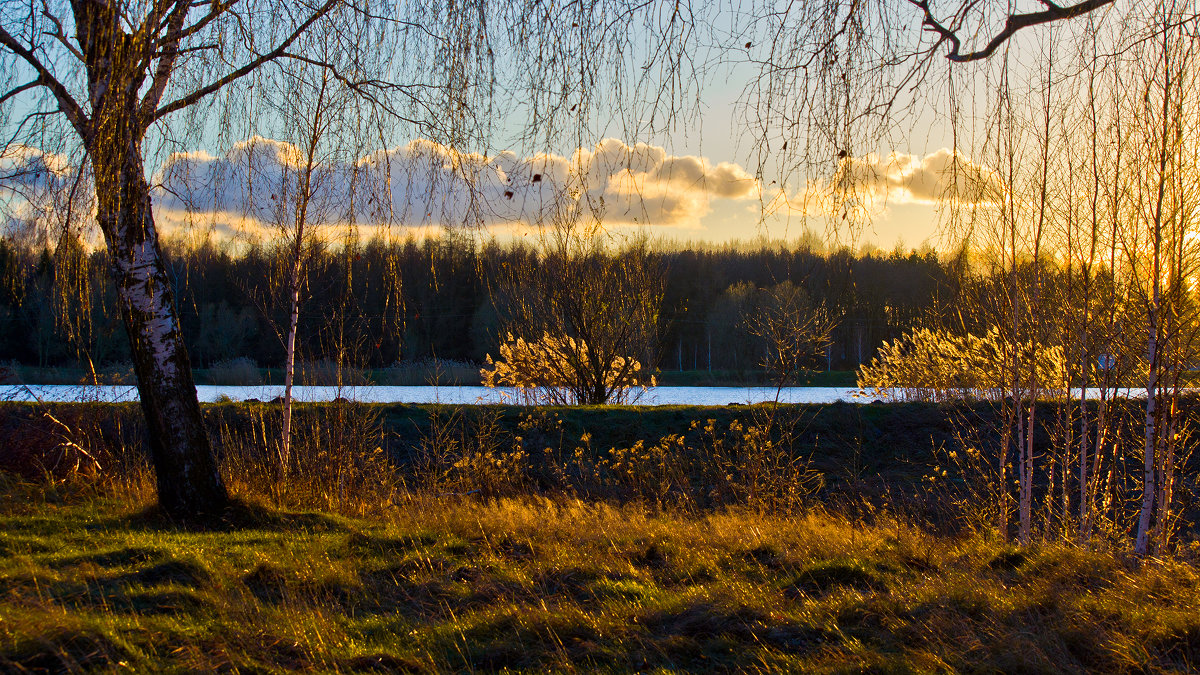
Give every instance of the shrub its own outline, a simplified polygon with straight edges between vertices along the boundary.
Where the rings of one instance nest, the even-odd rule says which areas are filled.
[[[1066,366],[1062,347],[1026,343],[1015,345],[995,327],[982,336],[968,334],[960,336],[943,330],[916,329],[891,342],[885,342],[874,359],[860,368],[857,374],[859,387],[881,397],[892,397],[907,400],[940,401],[959,398],[999,399],[1011,382],[1014,362],[1020,361],[1022,372],[1032,367],[1034,382],[1039,389],[1050,392],[1061,389],[1066,379]]]
[[[629,401],[632,394],[655,384],[654,376],[646,376],[640,363],[632,357],[615,356],[606,365],[590,352],[587,342],[571,337],[556,337],[546,332],[536,343],[515,337],[510,333],[500,347],[500,360],[494,360],[488,355],[487,366],[480,371],[484,385],[490,387],[515,387],[527,403],[546,403],[556,405],[619,403]]]

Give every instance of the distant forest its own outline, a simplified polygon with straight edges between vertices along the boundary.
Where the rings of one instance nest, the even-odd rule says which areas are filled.
[[[757,370],[765,348],[745,322],[766,290],[786,281],[805,289],[813,305],[823,304],[838,325],[820,369],[852,369],[871,359],[879,345],[917,326],[940,324],[955,311],[965,273],[963,256],[943,258],[932,252],[824,252],[804,243],[748,245],[659,245],[652,247],[651,261],[661,265],[665,278],[655,361],[659,370]],[[307,264],[298,336],[299,359],[312,362],[335,361],[363,369],[431,359],[478,363],[496,352],[504,328],[495,301],[497,272],[519,261],[537,260],[537,249],[520,241],[479,243],[473,237],[449,233],[437,238],[388,242],[373,240],[311,250]],[[0,361],[43,367],[104,367],[128,362],[128,343],[116,305],[105,251],[87,252],[78,242],[66,240],[50,251],[0,239]],[[186,342],[194,367],[204,368],[237,359],[250,359],[259,367],[279,367],[284,354],[279,333],[286,328],[288,307],[279,283],[287,269],[285,252],[266,244],[231,248],[210,242],[198,246],[166,245],[164,253],[174,284]]]

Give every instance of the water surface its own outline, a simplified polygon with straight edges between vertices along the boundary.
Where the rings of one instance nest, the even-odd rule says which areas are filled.
[[[825,404],[840,401],[852,403],[869,403],[881,397],[875,392],[864,393],[853,387],[788,387],[777,389],[773,387],[659,386],[642,391],[628,404],[649,406],[668,405],[718,406],[767,402]],[[298,386],[293,388],[293,397],[299,402],[328,402],[338,398],[369,403],[415,403],[486,404],[522,402],[519,392],[511,388],[491,388],[479,386]],[[117,402],[138,400],[136,388],[126,385],[0,385],[0,401],[23,401],[68,402],[100,401]],[[197,385],[197,394],[202,403],[227,399],[235,401],[254,400],[268,402],[282,396],[283,385]],[[1144,389],[1120,389],[1107,395],[1136,398],[1144,396]],[[1100,390],[1088,388],[1088,399],[1100,398]]]
[[[681,387],[662,386],[649,388],[630,402],[635,405],[719,405],[756,403],[777,400],[788,403],[870,402],[870,398],[863,399],[856,388],[832,387],[788,387],[778,390],[772,387]],[[377,403],[432,403],[465,404],[509,403],[521,401],[516,391],[509,388],[490,388],[479,386],[302,386],[292,388],[295,400],[306,402],[332,401],[340,397],[350,400]],[[101,401],[134,401],[138,399],[136,388],[131,386],[51,385],[0,385],[0,400],[62,402]],[[223,398],[238,401],[252,400],[270,401],[283,395],[283,385],[228,386],[224,385],[197,385],[197,394],[202,402],[213,402]]]

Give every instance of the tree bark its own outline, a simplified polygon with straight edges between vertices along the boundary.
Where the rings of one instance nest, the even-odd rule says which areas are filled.
[[[290,312],[288,329],[285,340],[285,387],[283,399],[283,415],[279,463],[279,476],[281,483],[288,477],[291,461],[291,438],[295,360],[295,345],[298,328],[298,319],[300,303],[300,276],[302,263],[303,223],[302,218],[297,228],[292,269],[289,281],[289,289]]]
[[[1157,315],[1157,302],[1150,308],[1149,319],[1150,324],[1147,350],[1150,364],[1146,388],[1146,408],[1144,432],[1143,492],[1135,541],[1135,554],[1141,556],[1147,555],[1155,496],[1155,479],[1158,418],[1156,406],[1158,397],[1157,384],[1158,372]],[[1158,294],[1156,285],[1155,292],[1156,300]]]
[[[97,218],[109,249],[120,311],[129,337],[141,406],[146,418],[149,446],[155,471],[160,506],[171,516],[186,519],[216,514],[227,505],[228,497],[205,429],[188,358],[180,330],[171,284],[163,263],[151,207],[149,187],[145,179],[139,136],[132,134],[98,134],[102,140],[92,143],[89,150],[96,178]]]
[[[1147,309],[1147,346],[1148,374],[1146,386],[1146,409],[1144,442],[1143,493],[1135,541],[1135,555],[1146,556],[1152,533],[1158,460],[1157,449],[1163,432],[1162,421],[1157,399],[1160,393],[1161,355],[1164,348],[1162,329],[1162,315],[1163,304],[1162,291],[1164,215],[1164,202],[1166,194],[1170,128],[1169,118],[1172,81],[1169,57],[1164,62],[1164,78],[1162,98],[1162,115],[1157,149],[1156,200],[1150,224],[1152,240],[1151,292],[1150,303]],[[1164,31],[1164,53],[1167,38]],[[1149,90],[1146,95],[1149,102]]]
[[[1022,438],[1022,447],[1019,452],[1020,458],[1019,515],[1019,540],[1022,545],[1029,545],[1032,540],[1032,534],[1033,472],[1034,468],[1033,445],[1035,425],[1035,399],[1034,386],[1029,388],[1029,407]],[[1030,369],[1034,368],[1037,364],[1031,364]]]

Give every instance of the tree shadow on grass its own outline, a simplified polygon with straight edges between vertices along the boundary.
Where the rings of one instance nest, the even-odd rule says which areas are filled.
[[[118,642],[99,632],[90,630],[61,628],[49,633],[20,640],[0,652],[0,672],[22,672],[45,673],[96,671],[111,667],[128,657],[128,653]]]
[[[159,505],[153,505],[131,514],[114,517],[88,523],[86,527],[93,530],[119,530],[149,532],[229,532],[253,530],[265,530],[273,532],[347,532],[352,529],[344,522],[334,516],[312,512],[287,512],[233,498],[225,508],[214,514],[189,520],[181,520],[168,515]]]
[[[197,561],[185,558],[175,558],[156,549],[131,549],[102,552],[88,556],[73,556],[55,561],[52,566],[70,573],[65,578],[42,586],[39,591],[65,606],[81,610],[128,613],[147,615],[159,614],[192,613],[211,607],[212,603],[204,592],[212,586],[213,578],[208,569]],[[70,569],[80,564],[105,568],[100,573]]]

